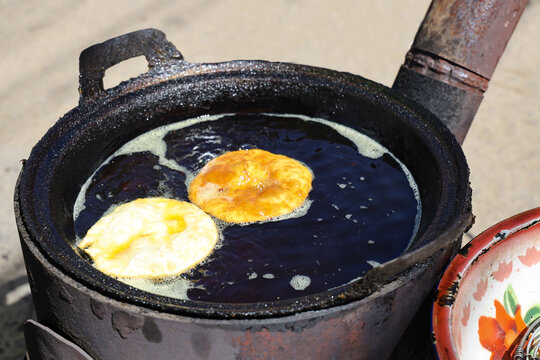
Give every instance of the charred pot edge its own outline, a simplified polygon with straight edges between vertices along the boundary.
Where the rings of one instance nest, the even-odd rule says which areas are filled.
[[[397,258],[387,262],[380,266],[369,270],[359,284],[363,284],[367,288],[372,287],[384,278],[393,278],[403,270],[420,262],[431,254],[438,252],[442,248],[446,246],[450,243],[449,239],[460,239],[460,235],[464,233],[471,225],[473,217],[472,213],[465,213],[455,224],[448,229],[435,240],[428,244],[412,252],[404,254]]]

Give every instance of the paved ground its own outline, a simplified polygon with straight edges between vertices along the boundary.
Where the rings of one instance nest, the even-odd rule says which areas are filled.
[[[190,62],[211,62],[241,58],[277,60],[315,65],[355,73],[390,86],[429,4],[428,0],[407,1],[391,0],[378,1],[268,0],[257,1],[241,0],[159,2],[155,1],[74,1],[0,0],[0,339],[0,359],[20,359],[25,350],[20,325],[33,314],[12,211],[12,194],[21,159],[26,158],[32,146],[59,117],[77,105],[78,59],[80,51],[91,45],[134,30],[149,27],[161,28]],[[463,146],[471,169],[474,211],[478,219],[470,234],[476,235],[487,227],[511,215],[540,205],[540,55],[539,36],[540,0],[531,0],[491,82],[490,87]],[[130,71],[142,70],[140,62],[133,62],[107,77],[106,83],[113,84],[134,74]]]

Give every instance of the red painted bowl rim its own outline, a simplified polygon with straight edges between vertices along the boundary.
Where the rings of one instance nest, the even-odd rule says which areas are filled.
[[[466,275],[471,266],[495,244],[506,240],[510,238],[518,232],[525,231],[538,222],[540,222],[540,206],[513,216],[498,223],[489,228],[477,236],[466,245],[460,251],[451,262],[445,271],[439,283],[433,307],[432,320],[433,337],[438,355],[440,359],[456,360],[459,359],[451,335],[451,321],[453,302],[457,294],[455,289],[459,289],[460,282]]]

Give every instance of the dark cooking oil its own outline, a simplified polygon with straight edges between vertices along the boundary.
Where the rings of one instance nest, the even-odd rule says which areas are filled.
[[[408,246],[416,231],[421,210],[416,186],[406,168],[388,151],[354,130],[301,116],[262,114],[234,114],[193,120],[180,126],[170,125],[157,135],[148,136],[149,143],[124,147],[101,166],[83,188],[74,213],[76,236],[82,239],[89,228],[112,206],[144,197],[160,196],[188,201],[187,186],[195,174],[210,160],[228,151],[257,148],[296,159],[310,168],[314,175],[311,191],[302,211],[280,220],[238,225],[218,222],[221,233],[220,245],[206,261],[176,279],[156,282],[157,292],[175,297],[214,302],[242,303],[287,299],[324,291],[359,278],[372,267],[399,256]],[[182,294],[165,289],[176,281],[189,285]]]

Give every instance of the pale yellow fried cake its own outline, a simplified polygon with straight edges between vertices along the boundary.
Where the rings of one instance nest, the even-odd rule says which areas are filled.
[[[304,202],[310,190],[313,177],[309,168],[294,159],[259,149],[251,149],[228,152],[208,162],[189,185],[189,199],[210,214],[224,221],[235,223],[255,222],[290,213]]]
[[[99,270],[109,275],[120,277],[141,278],[163,278],[179,274],[198,264],[210,254],[218,241],[218,231],[212,218],[196,206],[190,203],[166,198],[142,198],[119,206],[95,223],[78,246],[91,256]]]

